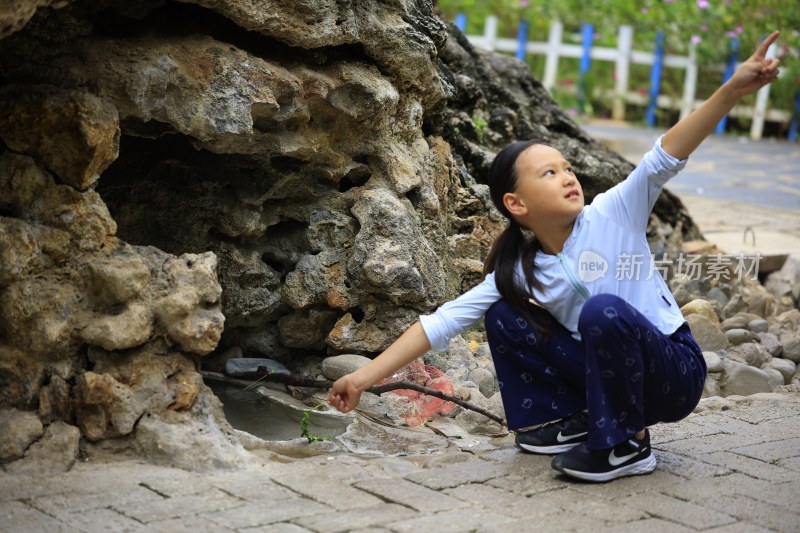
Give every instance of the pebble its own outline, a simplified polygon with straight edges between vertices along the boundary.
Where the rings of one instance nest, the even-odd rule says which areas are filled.
[[[759,333],[760,342],[768,351],[773,357],[777,357],[781,355],[783,351],[783,347],[778,338],[775,334],[767,332],[768,333]]]
[[[716,352],[712,351],[703,351],[702,354],[706,362],[708,372],[720,372],[722,369],[722,359]]]
[[[764,319],[757,319],[750,321],[747,325],[747,329],[753,332],[759,333],[763,333],[768,331],[769,325],[768,321]]]
[[[355,354],[342,354],[335,356],[327,357],[322,362],[322,373],[327,378],[335,381],[343,376],[361,368],[372,360],[364,356]]]
[[[758,335],[752,331],[739,328],[736,328],[725,331],[725,334],[732,345],[738,345],[751,342],[757,342],[759,339]]]
[[[790,383],[797,370],[797,365],[793,362],[789,360],[780,358],[775,358],[767,364],[772,368],[781,373],[784,379],[784,383]]]

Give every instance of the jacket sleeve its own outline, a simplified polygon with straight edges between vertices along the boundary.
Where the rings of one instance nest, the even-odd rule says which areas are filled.
[[[482,282],[457,298],[442,305],[432,315],[423,315],[419,317],[422,326],[434,351],[445,351],[448,347],[450,339],[481,319],[492,304],[502,298],[496,287],[494,273],[489,273]]]
[[[641,161],[627,178],[607,191],[596,196],[591,205],[606,217],[626,227],[636,230],[645,231],[651,211],[665,183],[685,167],[687,159],[680,160],[668,154],[661,146],[662,135],[657,140],[652,149],[644,155]]]

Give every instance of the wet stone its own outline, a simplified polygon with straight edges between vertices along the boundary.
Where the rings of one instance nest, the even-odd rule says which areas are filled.
[[[286,375],[290,375],[290,371],[282,364],[274,360],[263,358],[237,358],[226,361],[225,366],[225,374],[231,377],[244,378],[252,378],[260,376],[259,367],[265,367],[268,372],[275,374]]]

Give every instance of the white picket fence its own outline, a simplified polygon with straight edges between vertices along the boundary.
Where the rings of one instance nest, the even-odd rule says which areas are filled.
[[[626,104],[647,105],[648,97],[629,90],[630,64],[654,65],[654,53],[632,50],[634,28],[626,25],[618,28],[617,48],[591,46],[590,57],[592,61],[607,61],[615,63],[616,79],[614,88],[610,95],[613,101],[612,118],[624,121]],[[563,24],[555,20],[550,25],[547,42],[528,41],[525,45],[526,54],[545,55],[544,71],[541,78],[544,88],[552,90],[556,83],[560,57],[579,58],[583,57],[583,49],[581,45],[563,43]],[[680,110],[681,119],[704,101],[696,99],[698,68],[693,45],[689,56],[665,54],[663,62],[664,68],[681,69],[685,71],[683,93],[680,99],[672,98],[666,95],[659,95],[655,102],[658,108]],[[770,86],[766,85],[757,93],[755,106],[737,106],[731,111],[730,116],[752,118],[750,137],[755,140],[761,139],[765,121],[788,124],[793,114],[789,111],[768,108]],[[489,16],[486,20],[483,35],[466,35],[470,42],[477,47],[492,51],[516,52],[520,47],[519,39],[498,38],[497,17]],[[721,78],[724,66],[711,67],[715,75]],[[768,57],[774,57],[777,47],[773,44],[768,51]]]

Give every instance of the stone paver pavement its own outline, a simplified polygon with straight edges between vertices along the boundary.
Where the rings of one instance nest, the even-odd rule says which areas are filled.
[[[774,531],[792,533],[800,531],[800,392],[757,395],[734,401],[706,400],[702,405],[713,407],[675,424],[654,426],[651,431],[659,467],[653,474],[600,484],[574,482],[551,470],[549,457],[524,454],[516,449],[510,436],[492,440],[484,451],[386,457],[340,454],[293,458],[269,452],[241,469],[197,473],[130,460],[78,463],[68,474],[39,477],[0,474],[0,530],[12,532],[59,531],[162,531],[317,532],[362,531],[406,532],[521,531],[665,532],[702,531],[721,533]]]

